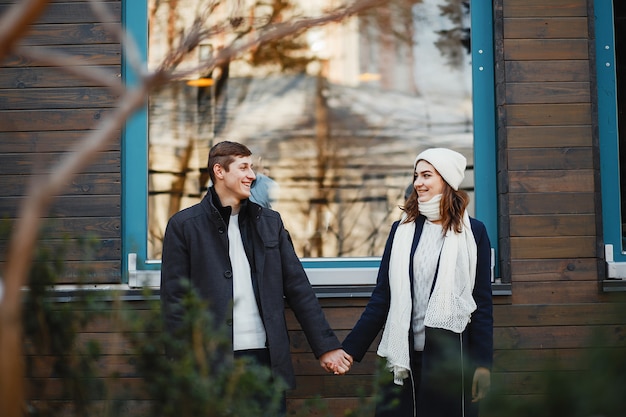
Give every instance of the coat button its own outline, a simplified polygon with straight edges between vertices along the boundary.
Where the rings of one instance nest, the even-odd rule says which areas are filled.
[[[223,227],[219,227],[218,230],[219,233],[222,234],[226,231],[225,230]]]
[[[232,326],[233,325],[233,321],[232,319],[228,319],[227,318],[226,323],[228,326]]]
[[[228,279],[232,278],[232,271],[228,270],[224,272],[224,277]]]

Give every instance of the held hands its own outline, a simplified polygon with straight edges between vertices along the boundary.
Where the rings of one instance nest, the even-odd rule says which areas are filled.
[[[491,379],[490,370],[486,368],[482,367],[478,367],[475,371],[473,378],[472,391],[472,402],[477,402],[485,398],[490,388],[491,383]]]
[[[349,371],[353,363],[353,357],[347,353],[342,349],[336,349],[325,353],[319,358],[320,366],[328,372],[337,375],[342,375]]]

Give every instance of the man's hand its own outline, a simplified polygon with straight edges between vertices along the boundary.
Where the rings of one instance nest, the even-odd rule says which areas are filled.
[[[477,402],[485,398],[489,390],[490,390],[491,380],[490,370],[486,368],[482,367],[478,367],[475,372],[473,377],[472,392],[472,402]]]
[[[342,349],[337,349],[325,353],[319,358],[320,364],[323,369],[330,373],[332,372],[336,375],[342,375],[349,371],[353,363],[353,357],[347,353]]]

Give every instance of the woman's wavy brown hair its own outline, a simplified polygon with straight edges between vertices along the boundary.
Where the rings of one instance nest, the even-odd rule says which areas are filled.
[[[442,229],[444,233],[449,230],[453,230],[457,233],[462,232],[462,220],[463,214],[467,207],[470,201],[469,196],[464,190],[455,191],[448,183],[444,181],[444,188],[440,206],[440,213],[442,221]],[[406,201],[405,205],[399,208],[405,212],[407,216],[402,223],[407,223],[415,220],[419,216],[418,195],[414,188],[411,194]]]

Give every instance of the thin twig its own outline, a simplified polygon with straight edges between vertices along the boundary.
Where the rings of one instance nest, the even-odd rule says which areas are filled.
[[[226,62],[230,61],[244,53],[263,44],[295,34],[300,33],[305,30],[314,27],[340,21],[369,9],[380,6],[389,2],[391,0],[365,0],[358,1],[347,7],[342,7],[334,10],[325,15],[316,17],[299,19],[297,22],[287,22],[269,26],[267,30],[257,35],[252,39],[247,40],[236,46],[232,44],[218,51],[214,57],[201,63],[197,66],[183,71],[174,71],[175,65],[164,67],[160,70],[169,74],[167,78],[171,80],[178,79],[183,79],[194,74],[206,72]],[[198,39],[199,43],[203,39]]]
[[[116,40],[122,45],[124,52],[124,58],[136,74],[143,74],[144,70],[142,55],[136,42],[124,29],[121,25],[105,25],[106,29],[113,34]],[[115,18],[103,1],[92,0],[88,0],[91,8],[98,19],[103,22],[115,21]]]
[[[93,82],[97,85],[109,88],[117,95],[124,94],[125,88],[122,82],[121,77],[117,77],[114,73],[97,67],[89,66],[85,66],[85,61],[81,59],[59,52],[51,52],[41,47],[30,47],[16,46],[15,52],[33,61],[53,67],[84,80]]]

